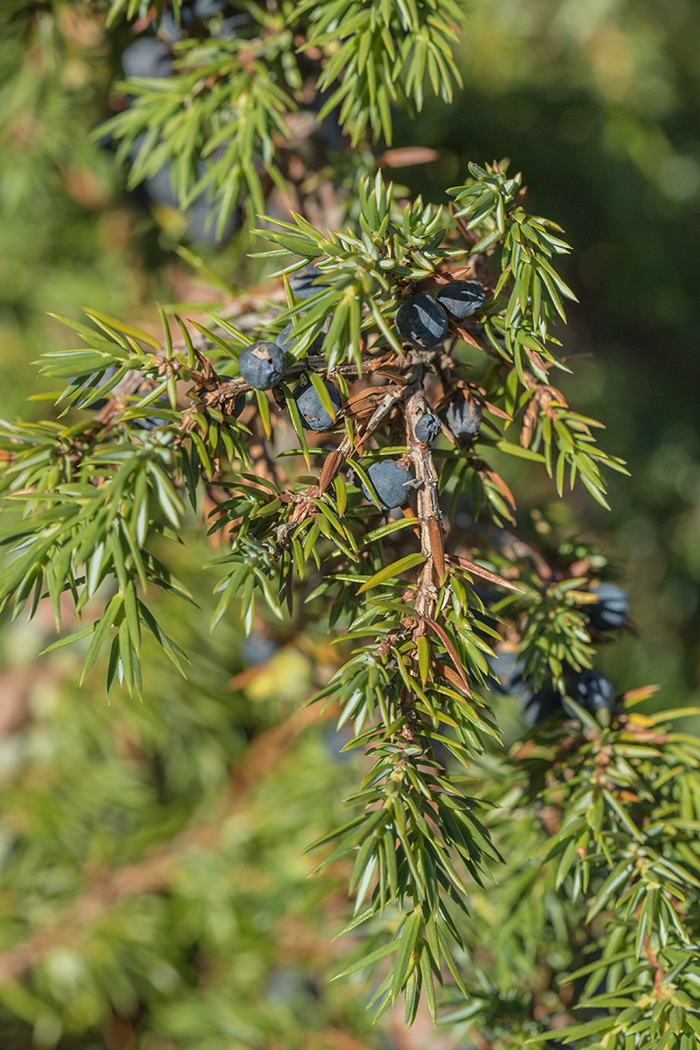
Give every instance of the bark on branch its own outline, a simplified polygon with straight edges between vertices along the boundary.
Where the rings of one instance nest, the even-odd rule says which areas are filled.
[[[406,432],[408,451],[417,483],[417,516],[420,530],[421,552],[426,559],[418,581],[415,611],[421,619],[433,619],[437,600],[438,588],[445,576],[445,561],[442,516],[439,504],[437,474],[429,446],[416,438],[415,428],[420,418],[431,411],[423,391],[423,368],[420,369],[407,398],[405,408]]]

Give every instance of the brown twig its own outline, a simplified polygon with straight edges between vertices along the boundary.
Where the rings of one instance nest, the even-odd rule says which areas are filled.
[[[437,601],[436,581],[439,585],[445,577],[445,558],[441,510],[438,495],[438,480],[433,459],[428,445],[418,440],[415,433],[415,428],[421,416],[432,412],[423,392],[423,368],[419,368],[416,377],[411,385],[405,407],[406,429],[408,452],[418,484],[417,491],[417,516],[420,528],[421,551],[426,559],[419,578],[415,608],[417,616],[423,619],[432,619]]]
[[[354,448],[368,440],[384,421],[391,412],[396,404],[405,396],[405,387],[400,386],[386,388],[384,397],[371,416],[365,427],[359,430],[355,437],[354,445],[347,436],[343,440],[336,450],[327,457],[320,479],[319,487],[321,494],[325,491],[349,455],[353,452]]]

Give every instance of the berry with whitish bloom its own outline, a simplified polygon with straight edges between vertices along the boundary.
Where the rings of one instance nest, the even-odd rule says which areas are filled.
[[[205,190],[179,215],[183,226],[182,234],[191,242],[215,245],[228,241],[240,224],[240,212],[237,208],[231,213],[221,233],[217,234],[211,203]],[[172,177],[173,165],[168,161],[152,175],[147,178],[134,190],[134,194],[144,193],[147,199],[165,208],[168,215],[168,209],[178,210],[179,206],[178,194],[174,191]],[[136,160],[146,140],[146,133],[142,133],[135,138],[129,150],[129,155],[132,161]],[[197,176],[204,176],[208,170],[208,166],[200,160],[196,166]]]
[[[395,460],[384,459],[373,462],[367,469],[368,476],[376,493],[380,506],[384,509],[390,509],[401,506],[406,503],[410,495],[413,479],[409,471],[399,465]],[[371,499],[369,492],[363,483],[363,492],[367,499]]]
[[[396,318],[396,326],[402,338],[410,342],[419,349],[432,347],[438,344],[445,338],[448,328],[448,316],[443,306],[427,294],[419,293],[404,300],[399,308]]]
[[[477,312],[485,301],[486,293],[482,285],[476,281],[469,281],[455,280],[441,287],[437,294],[437,300],[444,307],[448,314],[457,319],[462,320]]]
[[[591,588],[591,592],[597,595],[598,599],[597,603],[585,607],[589,619],[592,625],[600,631],[613,630],[622,626],[627,620],[629,613],[629,597],[623,589],[611,582],[602,582],[597,587]]]
[[[272,657],[278,649],[277,642],[272,638],[257,632],[253,632],[241,642],[240,651],[240,655],[243,662],[251,666],[257,666],[267,663]]]
[[[286,352],[292,351],[296,341],[296,326],[290,321],[280,333],[275,338],[275,343]],[[320,355],[323,351],[323,345],[328,325],[324,323],[324,330],[315,337],[311,345],[306,352],[306,356],[313,355]]]
[[[227,5],[223,0],[195,0],[193,8],[193,13],[196,18],[203,19],[213,18],[224,11]]]
[[[322,272],[316,264],[309,264],[289,276],[289,284],[296,299],[308,299],[324,291],[328,291],[329,286],[315,283],[324,276]]]
[[[301,416],[302,424],[305,428],[317,432],[328,430],[335,425],[335,421],[322,404],[314,387],[310,385],[295,395],[295,400]],[[341,408],[342,402],[341,395],[331,383],[324,381],[324,385],[337,412]]]
[[[240,224],[240,214],[239,210],[234,210],[227,220],[221,234],[217,233],[215,216],[213,214],[211,201],[207,199],[207,194],[204,190],[182,213],[182,218],[187,223],[183,235],[191,242],[216,246],[226,243],[231,237]],[[148,184],[147,189],[152,192],[152,180],[147,180]]]
[[[482,407],[478,401],[462,400],[451,403],[447,411],[447,423],[454,436],[472,439],[478,434],[482,420]]]
[[[139,77],[158,78],[164,78],[170,76],[173,70],[173,62],[170,50],[164,42],[153,37],[143,37],[136,40],[125,49],[121,57],[122,66],[125,76],[129,78]]]
[[[180,9],[180,14],[179,21],[175,18],[173,13],[169,11],[163,11],[158,30],[158,35],[170,43],[175,43],[186,36],[186,32],[185,27],[191,23],[193,18],[193,14],[189,7],[183,4]]]
[[[590,713],[594,715],[603,710],[613,710],[615,706],[615,692],[612,683],[602,674],[593,670],[585,670],[566,678],[567,693],[573,700]]]
[[[532,727],[546,720],[562,710],[561,694],[553,688],[542,688],[533,694],[528,691],[523,695],[521,711],[523,719],[528,727]]]
[[[418,440],[427,444],[431,444],[439,434],[441,430],[441,421],[436,415],[429,413],[425,413],[417,422],[415,428],[415,435]]]
[[[250,387],[261,390],[270,389],[279,383],[283,376],[286,368],[285,352],[276,344],[271,342],[261,341],[244,348],[239,359],[239,366],[241,377]]]

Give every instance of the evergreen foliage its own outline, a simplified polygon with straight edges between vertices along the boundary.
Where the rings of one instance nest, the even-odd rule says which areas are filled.
[[[475,1031],[492,1046],[514,1047],[566,1039],[583,1048],[700,1047],[698,740],[670,726],[692,708],[641,716],[632,708],[652,693],[642,688],[593,713],[573,699],[575,676],[592,667],[601,637],[589,613],[610,570],[596,547],[573,538],[549,543],[519,512],[507,478],[538,465],[561,495],[578,484],[607,508],[604,468],[625,473],[624,464],[595,443],[596,421],[578,412],[553,382],[570,368],[559,341],[572,293],[554,263],[570,249],[556,223],[531,213],[522,179],[504,164],[472,165],[442,206],[413,199],[376,170],[367,144],[391,133],[391,103],[422,104],[425,82],[447,102],[459,77],[450,50],[462,12],[449,0],[308,3],[247,4],[241,31],[223,36],[224,12],[187,26],[185,4],[158,10],[153,25],[180,18],[173,76],[128,83],[130,102],[106,127],[133,156],[132,185],[169,166],[183,208],[208,189],[219,234],[242,201],[270,294],[260,310],[242,293],[204,323],[177,309],[161,310],[162,337],[92,309],[87,324],[68,318],[74,347],[44,353],[42,374],[56,385],[57,419],[1,424],[4,565],[0,609],[35,617],[49,606],[61,635],[46,652],[77,646],[84,678],[100,665],[114,707],[144,698],[140,737],[158,774],[129,779],[102,725],[93,747],[105,757],[104,777],[87,781],[88,832],[105,812],[127,823],[134,865],[146,844],[159,846],[129,890],[128,866],[107,877],[101,904],[79,892],[76,872],[93,850],[110,868],[109,845],[27,831],[7,863],[7,885],[31,912],[23,852],[41,851],[41,867],[60,872],[49,928],[59,945],[74,925],[89,927],[70,988],[61,990],[39,933],[7,924],[5,1007],[16,1024],[31,1022],[39,1045],[57,1045],[64,1032],[88,1033],[108,1009],[134,1017],[139,1039],[157,1031],[182,1048],[263,1045],[285,1028],[256,998],[246,1012],[226,1002],[224,956],[255,940],[256,891],[216,900],[218,864],[274,863],[283,836],[304,837],[308,782],[262,802],[272,815],[237,853],[209,824],[187,830],[199,804],[223,789],[227,764],[246,754],[237,788],[255,791],[255,762],[271,709],[233,730],[220,695],[195,714],[222,654],[203,661],[205,622],[220,631],[239,621],[248,637],[267,621],[315,640],[329,632],[338,656],[312,700],[335,715],[347,750],[366,754],[360,785],[346,798],[351,815],[306,846],[324,851],[315,875],[337,865],[347,874],[355,911],[344,929],[353,954],[340,975],[377,972],[370,1003],[376,1019],[403,997],[406,1025],[414,1022],[423,999],[434,1020]],[[342,225],[322,230],[304,208],[285,218],[264,212],[276,188],[290,193],[289,116],[310,103],[322,120],[334,111],[355,158],[326,158],[306,179],[334,176],[345,188]],[[445,340],[428,347],[396,327],[401,304],[464,279],[481,285],[485,297],[466,319],[450,315]],[[494,659],[518,651],[523,693],[549,688],[558,708],[503,748]],[[271,390],[244,381],[240,355],[260,340],[278,348],[284,332],[285,371]],[[482,423],[472,431],[421,441],[419,423],[467,404]],[[397,515],[371,468],[392,461],[412,477]],[[192,952],[204,945],[218,958],[219,974],[203,997],[192,988]],[[175,727],[163,735],[164,709],[148,680],[171,663]],[[312,390],[332,425],[307,429],[298,405],[300,388]],[[172,816],[165,847],[149,824],[155,784]],[[115,0],[108,19],[149,19],[148,5]],[[213,599],[204,590],[200,560],[204,530],[217,555],[209,558]],[[198,932],[185,928],[165,959],[159,948],[183,911]],[[124,925],[103,929],[105,903],[114,900]],[[312,879],[303,892],[305,907],[330,884]],[[57,829],[65,821],[59,794],[51,810]],[[141,898],[166,890],[160,911]],[[201,911],[196,923],[184,904],[190,894]],[[193,770],[184,742],[201,758]],[[325,767],[329,790],[340,775]],[[32,991],[17,983],[31,970]]]

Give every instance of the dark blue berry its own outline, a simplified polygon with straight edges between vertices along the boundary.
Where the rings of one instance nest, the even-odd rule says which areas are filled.
[[[195,17],[202,20],[212,18],[224,11],[227,5],[223,0],[195,0],[193,7],[193,13]]]
[[[293,322],[290,321],[280,333],[275,338],[275,342],[279,346],[286,352],[292,351],[296,341],[296,328]],[[311,345],[306,352],[306,356],[323,353],[323,345],[328,325],[324,323],[324,331],[321,331],[314,339]]]
[[[123,51],[121,58],[122,66],[125,76],[129,78],[136,77],[163,78],[171,75],[173,68],[173,63],[170,50],[164,42],[153,37],[143,37],[136,40]]]
[[[344,150],[346,147],[346,141],[344,137],[343,132],[338,120],[338,110],[336,109],[324,117],[318,124],[318,129],[327,146],[336,151]],[[317,96],[319,103],[325,100],[323,93],[320,92]]]
[[[240,375],[251,388],[263,390],[272,388],[280,381],[284,374],[286,366],[284,351],[274,343],[261,341],[246,347],[241,353],[239,360]]]
[[[478,434],[482,419],[482,408],[480,402],[461,399],[451,404],[447,411],[447,424],[455,437],[473,438]]]
[[[212,205],[205,190],[180,214],[186,225],[183,235],[190,242],[218,245],[228,241],[240,224],[240,212],[237,208],[231,213],[220,235],[217,234],[215,217],[212,211]],[[179,210],[179,201],[172,184],[172,164],[168,162],[145,180],[138,189],[145,193],[148,199],[167,208]],[[138,155],[146,137],[144,133],[135,139],[129,151],[132,162]],[[197,176],[203,176],[207,170],[207,165],[200,161],[197,165]]]
[[[629,612],[629,598],[626,592],[614,583],[602,582],[597,587],[591,588],[592,593],[598,595],[598,603],[586,607],[587,614],[592,625],[600,631],[612,630],[620,627],[626,622]]]
[[[278,648],[276,641],[269,637],[259,633],[254,632],[242,641],[240,648],[240,656],[243,662],[251,666],[257,666],[268,662],[275,653]]]
[[[562,710],[561,694],[553,688],[543,688],[533,694],[528,692],[523,696],[521,709],[523,719],[528,727],[532,727],[544,721]]]
[[[593,670],[585,670],[568,677],[566,681],[567,693],[573,700],[590,713],[594,715],[604,709],[613,710],[615,706],[615,694],[613,685],[605,676]]]
[[[301,416],[303,426],[307,429],[317,432],[328,430],[335,425],[335,421],[323,406],[314,387],[310,385],[295,395],[295,400]],[[342,404],[341,395],[331,383],[324,382],[325,387],[329,394],[336,411],[340,409]]]
[[[397,313],[396,324],[400,335],[418,348],[428,348],[436,345],[444,339],[448,328],[448,316],[442,305],[428,295],[421,293],[412,296],[403,301]]]
[[[296,299],[308,299],[318,294],[323,291],[327,291],[329,286],[315,283],[324,276],[319,267],[314,264],[309,264],[289,276],[289,284]]]
[[[171,12],[167,11],[163,12],[158,30],[158,35],[170,43],[174,43],[181,39],[186,35],[184,27],[192,22],[193,15],[189,8],[183,5],[180,10],[180,20],[178,21]]]
[[[441,430],[441,421],[436,415],[429,413],[425,413],[418,421],[415,427],[415,435],[418,440],[427,444],[431,444],[439,434]]]
[[[205,244],[214,246],[227,243],[240,224],[240,213],[237,209],[232,212],[220,234],[217,231],[216,217],[206,191],[204,191],[186,208],[182,214],[187,224],[184,236],[191,242],[199,244]]]
[[[353,755],[352,750],[343,750],[348,743],[353,739],[349,728],[346,724],[339,731],[334,724],[330,722],[323,731],[323,739],[325,746],[329,753],[332,761],[340,764],[344,764],[353,759]]]
[[[476,281],[469,281],[455,280],[441,287],[437,294],[437,299],[449,314],[453,317],[460,320],[470,316],[479,310],[485,301],[486,293],[481,284]]]
[[[388,459],[374,461],[367,469],[367,473],[376,493],[380,506],[384,509],[390,509],[401,506],[408,501],[411,491],[412,475],[395,461]],[[371,499],[370,494],[363,484],[363,491],[367,499]]]

